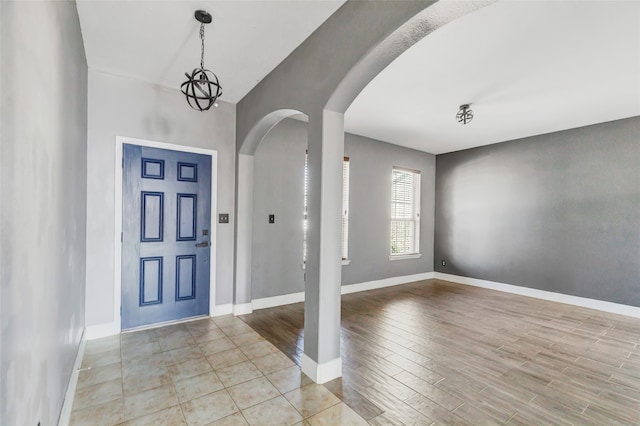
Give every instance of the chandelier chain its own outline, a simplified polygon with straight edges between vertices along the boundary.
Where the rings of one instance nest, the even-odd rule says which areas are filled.
[[[205,36],[204,23],[201,23],[200,28],[201,48],[201,69],[204,69],[204,62]]]

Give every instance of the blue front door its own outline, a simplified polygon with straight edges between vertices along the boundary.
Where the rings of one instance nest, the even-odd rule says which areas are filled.
[[[211,215],[211,156],[125,144],[123,152],[123,209],[122,264],[122,328],[127,329],[155,323],[208,314],[209,310]]]

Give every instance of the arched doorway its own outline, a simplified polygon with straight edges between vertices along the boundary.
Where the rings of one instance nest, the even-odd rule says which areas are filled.
[[[250,281],[245,258],[251,239],[251,230],[245,210],[252,205],[245,188],[253,169],[251,153],[268,130],[292,109],[280,109],[284,105],[308,113],[309,187],[309,212],[308,257],[305,288],[305,348],[302,360],[302,370],[316,382],[322,383],[341,376],[340,340],[340,295],[341,275],[340,238],[341,216],[341,174],[344,155],[344,113],[358,93],[387,65],[413,44],[446,23],[486,5],[492,1],[456,2],[443,2],[347,2],[262,82],[238,104],[238,204],[236,274],[236,297],[236,304],[246,299]],[[353,27],[364,30],[353,38]],[[341,46],[333,51],[326,51],[334,46]]]
[[[281,216],[277,214],[278,222],[269,223],[269,214],[276,215],[275,211],[266,214],[263,221],[257,224],[257,213],[254,198],[256,184],[255,167],[255,154],[262,141],[286,118],[295,116],[306,117],[306,115],[296,110],[275,110],[261,119],[246,138],[238,153],[237,166],[238,183],[237,188],[237,207],[236,238],[237,242],[235,272],[236,279],[234,289],[234,313],[237,315],[251,312],[253,308],[252,299],[257,298],[273,297],[264,286],[265,280],[269,281],[269,276],[262,276],[254,293],[252,271],[254,264],[254,254],[259,248],[254,248],[254,222],[261,228],[255,230],[260,238],[271,232],[285,232],[287,227],[279,226]],[[271,207],[274,199],[262,190],[256,202],[260,210]],[[263,166],[257,170],[263,177],[258,184],[260,190],[266,182],[264,178],[270,179],[268,172]],[[270,256],[275,259],[277,266],[287,262],[288,258],[280,256]],[[287,176],[291,174],[291,170],[280,171],[278,177],[286,182]],[[295,199],[299,198],[300,194],[293,194],[286,204],[295,203]],[[287,216],[295,213],[294,207],[286,211]],[[302,245],[302,237],[293,239]],[[299,148],[306,150],[306,135],[304,135],[304,147]],[[272,226],[268,229],[263,228],[264,223]],[[300,204],[299,214],[302,215],[302,203],[297,203]],[[258,307],[267,307],[264,302]],[[262,259],[260,263],[264,263],[267,259]],[[282,224],[289,224],[286,219]],[[302,268],[298,269],[302,276]],[[275,163],[269,166],[275,167]]]

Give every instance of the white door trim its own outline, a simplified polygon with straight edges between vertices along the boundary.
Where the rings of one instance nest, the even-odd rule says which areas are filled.
[[[123,156],[123,144],[127,143],[141,146],[193,153],[202,154],[211,156],[211,204],[210,267],[209,315],[213,316],[215,303],[216,275],[216,250],[217,236],[216,223],[217,201],[216,197],[217,191],[217,151],[209,149],[188,146],[119,136],[116,136],[115,151],[115,196],[114,271],[114,324],[118,334],[121,330],[121,317],[120,313],[122,285],[121,276],[121,254],[122,250],[121,241],[123,207],[122,202],[122,190],[123,170],[122,166]]]

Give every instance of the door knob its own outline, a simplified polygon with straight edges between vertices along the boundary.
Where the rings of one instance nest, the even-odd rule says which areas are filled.
[[[209,241],[205,241],[200,243],[195,244],[196,247],[207,247],[209,245]]]

